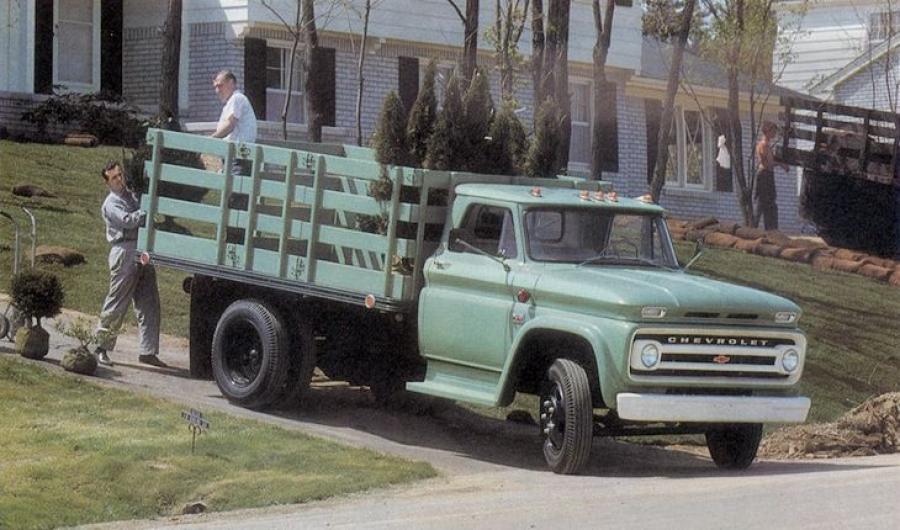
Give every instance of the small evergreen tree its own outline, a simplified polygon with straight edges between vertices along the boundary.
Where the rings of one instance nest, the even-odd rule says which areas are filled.
[[[391,91],[386,97],[378,123],[374,139],[374,143],[376,159],[380,164],[401,165],[409,165],[409,152],[406,141],[406,128],[407,118],[402,102],[395,91]]]
[[[487,157],[488,143],[486,137],[489,133],[494,110],[493,102],[487,77],[482,70],[478,68],[466,92],[463,104],[464,108],[463,127],[464,141],[462,145],[463,150],[458,158],[462,164],[463,169],[475,172],[489,172],[491,164]]]
[[[430,60],[426,69],[422,87],[411,110],[407,127],[407,140],[410,151],[410,159],[420,168],[424,163],[427,155],[428,141],[434,131],[437,114],[437,104],[435,90],[436,64],[434,60]]]
[[[528,147],[528,142],[524,127],[514,112],[514,101],[507,101],[495,115],[490,127],[487,154],[487,163],[484,171],[488,173],[513,175],[521,173]]]
[[[455,73],[449,79],[445,92],[444,102],[432,135],[429,139],[426,158],[424,166],[429,169],[448,170],[459,170],[462,150],[462,143],[464,139],[462,120],[460,119],[464,114],[459,80]]]
[[[560,169],[558,165],[557,152],[561,141],[559,124],[560,120],[558,104],[549,97],[539,108],[536,118],[534,136],[527,157],[525,166],[526,174],[531,177],[554,178]]]

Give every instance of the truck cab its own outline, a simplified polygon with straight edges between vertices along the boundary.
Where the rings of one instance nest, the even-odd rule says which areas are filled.
[[[644,200],[621,198],[610,192],[495,184],[458,185],[441,247],[424,265],[425,284],[418,305],[419,351],[428,364],[425,381],[406,384],[409,390],[492,406],[508,406],[517,392],[538,394],[545,456],[552,470],[565,473],[577,471],[588,460],[593,433],[616,435],[645,432],[704,432],[714,459],[721,467],[746,468],[755,456],[764,422],[804,422],[810,405],[809,398],[795,396],[802,370],[807,340],[796,326],[801,310],[789,299],[687,273],[677,261],[661,207]]]

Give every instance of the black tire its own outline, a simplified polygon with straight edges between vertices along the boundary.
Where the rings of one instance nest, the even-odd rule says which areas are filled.
[[[272,404],[277,407],[288,407],[300,403],[309,389],[317,357],[314,332],[311,327],[302,322],[298,322],[291,328],[291,346],[288,373],[281,391]]]
[[[271,404],[284,394],[290,366],[288,334],[283,325],[283,321],[275,310],[263,302],[252,300],[240,300],[231,304],[223,313],[216,327],[212,343],[212,367],[213,375],[219,388],[228,400],[249,408],[262,408]]]
[[[593,436],[593,411],[588,377],[583,367],[569,359],[557,359],[549,368],[540,394],[540,428],[544,440],[543,451],[546,462],[552,471],[559,474],[577,474],[589,460]]]
[[[706,439],[709,452],[712,459],[719,468],[740,470],[748,468],[755,459],[761,439],[763,428],[762,424],[736,424],[710,430],[706,432]]]
[[[8,338],[8,334],[10,330],[10,323],[5,315],[0,315],[0,339]]]

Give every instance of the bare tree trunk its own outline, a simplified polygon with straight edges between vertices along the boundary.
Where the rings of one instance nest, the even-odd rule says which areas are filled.
[[[557,155],[557,161],[560,169],[565,170],[568,165],[571,136],[571,113],[568,80],[568,52],[570,0],[551,0],[549,8],[547,36],[548,44],[546,51],[545,66],[551,60],[553,75],[553,94],[558,104],[560,111],[560,140]]]
[[[319,52],[319,45],[314,12],[314,0],[300,0],[302,8],[301,23],[305,48],[306,76],[305,84],[309,102],[309,109],[308,126],[310,141],[318,143],[322,141],[322,129],[325,118],[325,103],[322,91],[318,85],[319,73],[322,68],[322,58]]]
[[[543,71],[544,67],[543,60],[545,44],[544,25],[543,20],[544,16],[543,11],[543,0],[533,0],[532,7],[532,55],[531,64],[533,88],[534,100],[534,116],[536,120],[537,110],[544,101],[543,81],[544,75]]]
[[[182,0],[169,0],[166,20],[162,31],[163,37],[162,68],[159,89],[160,110],[159,115],[161,126],[166,129],[176,131],[180,130],[178,119],[179,111],[179,71],[182,13]]]
[[[464,36],[463,71],[463,76],[465,80],[466,86],[471,82],[477,65],[477,57],[479,0],[466,0],[466,11],[464,23]]]
[[[592,125],[592,137],[591,178],[602,181],[602,151],[600,147],[603,138],[601,132],[602,124],[602,114],[610,111],[603,107],[603,103],[608,100],[606,96],[607,86],[607,79],[605,73],[605,67],[611,42],[612,25],[615,7],[615,0],[607,0],[605,15],[601,15],[599,0],[593,0],[592,4],[596,35],[596,39],[593,51],[593,81],[594,87]]]
[[[290,59],[288,73],[288,81],[286,89],[287,93],[283,104],[281,116],[283,139],[286,141],[288,137],[287,126],[294,80],[294,70],[296,63],[296,54],[299,46],[301,26],[301,7],[298,0],[294,29],[291,33],[293,38],[290,55]]]
[[[740,104],[739,68],[744,27],[743,23],[744,7],[743,0],[735,0],[733,6],[735,10],[734,14],[737,24],[737,33],[732,40],[727,71],[728,75],[727,143],[730,155],[732,174],[739,187],[739,203],[741,210],[744,224],[748,226],[756,226],[752,194],[753,190],[752,179],[748,182],[743,163],[743,143]]]
[[[675,97],[678,89],[684,51],[691,26],[693,13],[695,8],[696,0],[686,0],[683,10],[681,27],[674,45],[672,62],[669,73],[666,96],[663,105],[658,138],[656,165],[650,191],[653,202],[658,202],[665,182],[666,170],[668,159],[668,145],[673,123]]]
[[[495,20],[494,29],[496,36],[495,46],[496,58],[500,75],[500,89],[501,101],[509,101],[514,99],[516,67],[514,63],[513,55],[518,48],[518,44],[525,25],[530,0],[524,0],[524,6],[520,12],[520,0],[507,0],[504,8],[501,4],[501,0],[495,0]]]
[[[356,108],[356,125],[357,133],[356,140],[358,146],[362,146],[362,130],[361,115],[364,85],[364,78],[363,73],[367,42],[367,36],[369,21],[369,17],[371,9],[371,0],[366,0],[364,11],[364,18],[362,39],[358,64],[357,77],[357,81],[358,85],[357,89]]]

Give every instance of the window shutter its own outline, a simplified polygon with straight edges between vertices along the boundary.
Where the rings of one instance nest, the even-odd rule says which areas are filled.
[[[35,0],[35,47],[34,70],[34,92],[47,94],[52,93],[53,65],[53,12],[54,0]]]
[[[101,90],[120,95],[122,94],[122,49],[123,27],[123,0],[102,0],[101,5]]]
[[[660,126],[660,122],[662,109],[662,103],[658,100],[647,98],[645,101],[645,124],[646,128],[647,160],[647,180],[648,184],[652,182],[658,147],[658,131]]]
[[[265,39],[249,38],[244,38],[244,78],[243,82],[244,92],[251,104],[257,119],[262,120],[266,119],[266,55],[267,51]]]
[[[322,90],[327,94],[327,98],[323,115],[323,125],[332,126],[336,126],[336,53],[334,48],[319,47],[318,50],[320,54],[322,68],[321,73],[323,77],[321,81]]]
[[[733,179],[733,172],[729,167],[728,169],[721,167],[714,159],[713,163],[715,169],[714,190],[720,192],[734,192]],[[728,117],[726,109],[720,108],[713,108],[714,119],[713,128],[715,147],[715,153],[714,157],[718,157],[718,136],[724,134],[729,138],[727,123],[728,125]],[[739,160],[731,160],[732,164],[742,162]],[[731,143],[730,137],[727,142]]]
[[[596,87],[599,92],[597,101],[599,102],[601,111],[598,134],[600,158],[600,170],[606,172],[619,172],[618,153],[619,148],[618,137],[618,128],[616,95],[617,87],[615,82],[608,82],[603,86]]]
[[[419,62],[418,58],[401,56],[399,59],[398,78],[399,96],[408,115],[411,110],[418,94],[419,84]]]

